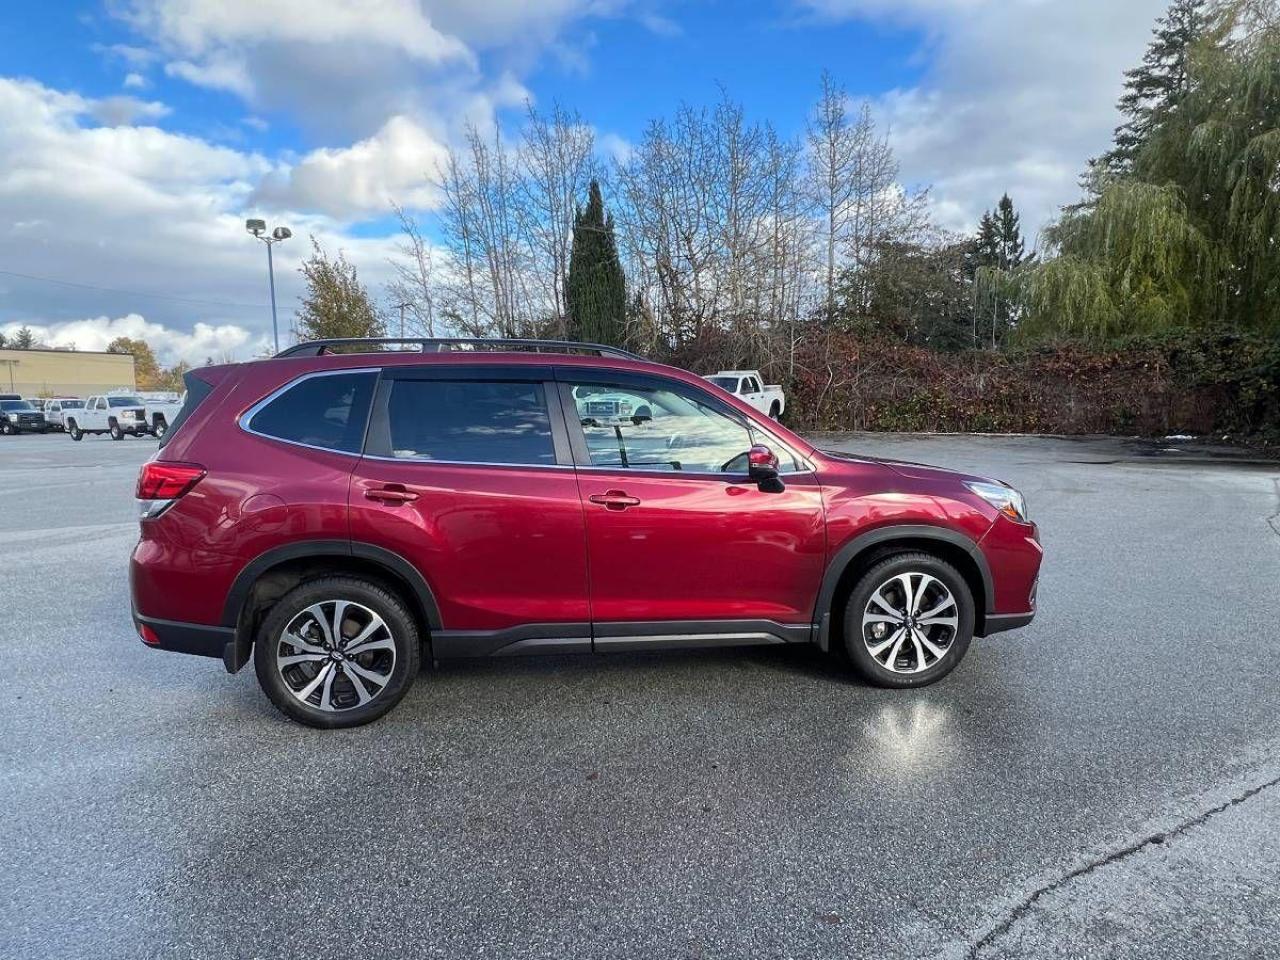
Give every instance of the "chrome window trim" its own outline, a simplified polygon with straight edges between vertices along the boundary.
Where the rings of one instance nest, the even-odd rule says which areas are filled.
[[[310,379],[321,377],[357,374],[368,374],[381,375],[381,367],[354,367],[332,370],[314,371],[295,378],[282,385],[252,405],[237,418],[237,424],[241,430],[251,435],[278,443],[349,457],[359,460],[363,457],[363,451],[351,452],[278,437],[252,429],[250,424],[254,416],[273,401],[299,384]]]
[[[476,461],[441,460],[410,457],[390,457],[379,455],[365,454],[362,459],[406,465],[485,467],[498,467],[528,469],[574,470],[575,466],[571,464],[549,464]]]

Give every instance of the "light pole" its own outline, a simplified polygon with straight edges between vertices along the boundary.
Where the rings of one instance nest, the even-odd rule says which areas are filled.
[[[274,244],[288,239],[293,235],[288,227],[279,226],[274,228],[268,236],[265,220],[259,219],[247,219],[245,223],[246,230],[256,238],[263,241],[267,245],[269,280],[273,328],[273,338],[275,350],[278,354],[280,348],[279,344],[272,250]]]
[[[402,339],[405,335],[405,310],[413,304],[409,302],[401,302],[395,305],[399,311],[399,334]]]

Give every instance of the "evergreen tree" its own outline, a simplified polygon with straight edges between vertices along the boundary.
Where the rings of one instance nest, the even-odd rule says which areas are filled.
[[[1000,246],[999,229],[996,218],[988,211],[982,215],[977,234],[975,238],[975,247],[972,260],[975,268],[986,267],[994,267],[998,265],[1000,256]]]
[[[1272,239],[1280,234],[1280,195],[1275,178],[1280,160],[1280,22],[1240,19],[1239,7],[1228,7],[1189,58],[1190,81],[1176,109],[1162,113],[1138,146],[1124,175],[1103,182],[1096,199],[1085,207],[1070,210],[1044,233],[1049,259],[1024,274],[1027,319],[1022,328],[1028,335],[1077,337],[1097,341],[1115,340],[1132,334],[1189,329],[1238,333],[1253,329],[1280,331],[1280,247]]]
[[[331,259],[313,236],[313,255],[302,264],[300,271],[308,282],[295,323],[296,335],[302,340],[375,337],[385,336],[385,325],[370,300],[367,290],[358,279],[356,268],[341,251],[336,259]]]
[[[975,293],[973,335],[975,342],[989,342],[994,350],[1017,321],[1018,315],[1016,283],[1018,268],[1029,262],[1020,228],[1020,218],[1009,195],[1004,193],[994,209],[984,214],[973,242],[972,264]]]
[[[1006,192],[1001,198],[994,213],[996,236],[997,267],[1005,271],[1011,271],[1022,265],[1025,259],[1025,244],[1020,231],[1020,216],[1016,213],[1011,199]]]
[[[1090,164],[1103,176],[1118,176],[1130,170],[1136,152],[1163,118],[1176,109],[1190,91],[1193,80],[1191,60],[1195,48],[1206,36],[1213,23],[1208,0],[1173,0],[1165,15],[1158,19],[1141,65],[1125,72],[1125,90],[1117,105],[1124,119],[1115,132],[1113,148]]]
[[[24,325],[12,337],[10,341],[10,348],[21,350],[32,349],[38,346],[37,340],[30,328]]]
[[[565,285],[571,336],[579,340],[619,345],[624,342],[627,305],[625,279],[617,250],[612,215],[606,215],[598,181],[591,180],[588,204],[575,215],[568,274]]]

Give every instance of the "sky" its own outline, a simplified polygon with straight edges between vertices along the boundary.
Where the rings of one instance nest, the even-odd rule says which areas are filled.
[[[1032,237],[1062,204],[1074,201],[1086,159],[1106,148],[1125,71],[1140,59],[1163,0],[310,0],[49,0],[39,4],[7,4],[0,16],[0,333],[28,324],[47,342],[99,350],[119,334],[148,338],[165,362],[252,357],[267,345],[271,327],[264,248],[242,228],[246,216],[291,227],[295,237],[276,248],[277,295],[283,329],[296,309],[301,286],[297,271],[312,234],[330,250],[344,249],[375,296],[380,294],[398,245],[391,203],[429,215],[437,201],[424,176],[470,123],[516,125],[526,102],[575,108],[594,127],[602,156],[622,155],[652,117],[668,116],[682,103],[710,103],[725,89],[753,119],[770,120],[786,135],[800,136],[825,68],[857,100],[868,100],[891,140],[907,185],[930,186],[935,218],[949,229],[966,230],[1007,190]]]

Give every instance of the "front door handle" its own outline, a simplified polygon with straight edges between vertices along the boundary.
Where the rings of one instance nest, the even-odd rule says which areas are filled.
[[[401,484],[389,484],[382,487],[372,488],[365,490],[364,495],[366,499],[377,501],[392,505],[411,502],[418,499],[418,494],[408,490]]]
[[[588,497],[590,502],[603,506],[607,509],[617,511],[641,504],[639,499],[628,495],[623,490],[609,490],[602,494],[594,494]]]

